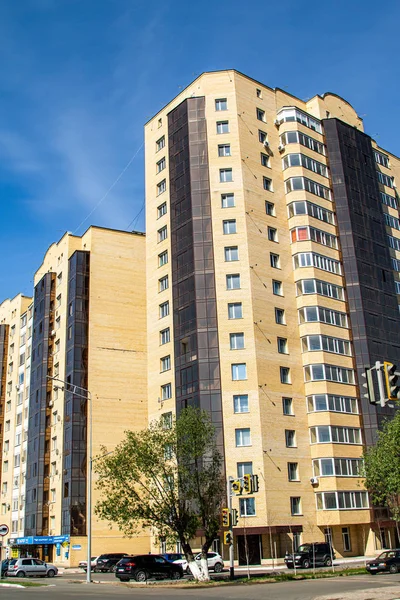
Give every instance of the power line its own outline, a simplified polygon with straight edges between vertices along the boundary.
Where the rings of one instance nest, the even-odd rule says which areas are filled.
[[[107,197],[112,190],[119,181],[130,166],[138,154],[144,146],[144,142],[143,142],[128,162],[118,176],[99,201],[75,230],[72,234],[75,234],[97,209]]]
[[[145,199],[140,210],[137,214],[132,220],[126,228],[128,231],[131,227],[132,225],[133,229],[136,225],[136,222],[139,217],[143,211],[145,206]]]

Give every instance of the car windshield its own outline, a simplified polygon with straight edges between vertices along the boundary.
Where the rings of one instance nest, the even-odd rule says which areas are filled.
[[[309,544],[303,544],[299,546],[296,552],[309,552],[311,549],[311,545]]]
[[[12,559],[11,561],[10,559],[9,566],[10,566],[14,565],[17,561],[17,559]]]
[[[391,551],[386,551],[382,553],[377,557],[378,560],[382,560],[390,558],[394,558],[396,554],[395,552]]]

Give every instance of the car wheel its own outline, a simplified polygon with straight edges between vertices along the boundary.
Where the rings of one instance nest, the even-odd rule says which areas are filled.
[[[17,573],[17,577],[22,578],[26,576],[25,573],[26,572],[20,571]]]
[[[219,573],[222,572],[223,568],[223,565],[221,563],[217,562],[214,566],[214,571],[215,573]]]
[[[110,568],[110,572],[115,573],[117,569],[117,565],[116,564],[114,565]]]
[[[332,565],[332,561],[330,557],[326,557],[324,561],[324,565],[327,567],[333,566]]]
[[[302,568],[306,569],[310,568],[311,564],[310,560],[308,559],[304,559],[302,562]]]
[[[181,572],[179,571],[173,570],[171,573],[171,577],[173,580],[177,580],[181,578]]]
[[[398,573],[398,569],[397,565],[393,564],[389,566],[389,571],[391,574],[395,574]]]
[[[56,573],[55,572],[53,569],[50,569],[47,573],[47,577],[52,578],[54,577]]]
[[[189,566],[188,566],[185,571],[186,574],[189,575],[191,574],[191,570],[190,570]]]
[[[147,573],[143,570],[139,570],[135,575],[135,577],[136,581],[141,582],[145,582],[147,579]]]

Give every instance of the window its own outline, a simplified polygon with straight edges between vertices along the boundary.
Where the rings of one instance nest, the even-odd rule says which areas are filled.
[[[56,500],[56,489],[54,488],[52,489],[51,490],[51,502],[55,502]]]
[[[164,226],[158,230],[158,242],[161,242],[167,239],[167,226]]]
[[[244,347],[244,333],[231,333],[230,336],[230,349],[232,350],[243,349]]]
[[[257,119],[261,121],[266,122],[265,111],[259,108],[256,108],[256,113]]]
[[[272,281],[272,290],[274,295],[283,296],[283,288],[282,283],[281,281],[273,280]]]
[[[346,553],[351,551],[351,547],[350,528],[348,527],[344,527],[342,529],[342,533],[343,549]]]
[[[304,177],[294,177],[286,180],[285,183],[286,193],[293,191],[304,190],[309,192],[313,194],[331,201],[331,192],[329,188],[318,183],[314,181]]]
[[[160,331],[160,344],[162,345],[167,343],[170,342],[170,328],[163,329],[165,330]]]
[[[253,474],[253,463],[251,462],[240,462],[238,463],[237,464],[237,476],[238,478],[242,478],[245,474]]]
[[[323,281],[315,279],[306,279],[297,281],[296,285],[296,289],[297,295],[306,294],[316,294],[332,298],[339,300],[344,300],[344,291],[342,287]]]
[[[218,145],[218,156],[220,157],[224,157],[231,156],[231,149],[230,144],[225,144],[221,145]]]
[[[233,180],[232,169],[220,169],[220,182],[232,182]]]
[[[166,214],[167,212],[167,206],[166,202],[165,202],[158,206],[157,211],[157,217],[159,218]]]
[[[227,289],[240,289],[240,275],[238,274],[231,274],[226,276],[227,285]]]
[[[339,510],[362,509],[369,509],[368,492],[356,491],[345,491],[343,492],[324,492],[316,494],[317,510]]]
[[[304,367],[305,379],[306,382],[313,381],[329,381],[354,385],[355,382],[354,377],[354,372],[352,369],[348,369],[332,365],[322,364],[315,364]]]
[[[157,152],[164,148],[165,146],[165,136],[163,136],[158,140],[156,142],[156,150]]]
[[[348,326],[347,314],[337,311],[318,306],[308,306],[298,310],[299,316],[299,323],[310,322],[321,322],[340,327],[347,328]]]
[[[387,213],[384,213],[384,216],[386,225],[395,229],[400,230],[400,223],[399,219]],[[22,340],[21,343],[22,345]]]
[[[285,313],[284,309],[279,308],[275,308],[275,320],[277,324],[282,324],[282,325],[286,324],[285,317]]]
[[[239,363],[235,364],[232,364],[231,367],[232,380],[234,381],[241,380],[246,380],[247,378],[247,370],[246,363]]]
[[[280,377],[281,383],[286,384],[290,384],[291,382],[290,372],[290,368],[286,367],[280,367]]]
[[[377,151],[374,151],[375,162],[387,168],[389,168],[389,157]]]
[[[162,118],[159,118],[158,121],[158,127],[159,129],[162,125]]]
[[[302,514],[301,509],[301,497],[291,497],[290,500],[291,514],[294,515],[300,515]]]
[[[258,98],[262,98],[262,90],[257,88],[256,89],[256,94]]]
[[[167,412],[169,413],[164,413],[161,415],[163,428],[166,429],[171,429],[172,427],[173,420],[172,416],[172,412]]]
[[[226,247],[224,248],[225,260],[227,262],[235,261],[239,260],[238,252],[238,248],[239,247],[236,246],[232,247]]]
[[[261,153],[261,162],[262,166],[266,167],[270,167],[269,158],[269,156],[263,153]]]
[[[297,201],[293,202],[288,205],[288,214],[289,218],[299,215],[308,215],[314,218],[327,223],[334,225],[336,222],[334,213],[331,211],[311,202],[303,200],[304,201]]]
[[[59,273],[57,276],[57,287],[62,283],[62,279],[63,279],[62,273]]]
[[[229,234],[233,234],[237,233],[236,222],[235,218],[231,220],[224,220],[223,223],[223,232],[225,235]]]
[[[263,186],[264,190],[268,191],[272,191],[272,181],[271,179],[264,176],[263,179]]]
[[[4,461],[3,464],[3,471],[4,473],[8,473],[9,462],[8,461]]]
[[[250,428],[243,428],[241,429],[236,429],[235,432],[236,447],[249,446],[251,445]]]
[[[225,98],[223,99],[219,99],[215,100],[215,107],[216,111],[220,111],[227,110],[227,99]]]
[[[362,469],[363,459],[343,458],[321,458],[313,460],[313,471],[315,476],[325,476],[348,477],[359,477]]]
[[[310,438],[311,444],[318,443],[337,443],[359,445],[362,443],[361,434],[361,428],[356,428],[335,426],[321,425],[322,426],[310,427]]]
[[[330,411],[333,412],[342,412],[352,414],[359,414],[358,407],[357,398],[324,394],[318,394],[307,397],[307,406],[309,412]]]
[[[240,498],[239,503],[240,516],[243,517],[255,516],[256,515],[255,506],[255,498]]]
[[[390,247],[395,250],[400,251],[400,239],[392,236],[387,236],[389,244]]]
[[[278,353],[284,354],[288,354],[288,343],[286,338],[277,337],[277,341]]]
[[[377,175],[379,183],[393,189],[395,187],[394,184],[394,178],[378,171],[377,170]]]
[[[294,122],[296,121],[309,128],[319,133],[322,133],[322,129],[321,122],[317,119],[311,116],[297,108],[293,107],[285,107],[279,111],[277,116],[277,120],[281,122]]]
[[[292,398],[284,397],[283,399],[282,397],[282,402],[283,414],[288,416],[292,416],[294,415],[293,408],[293,400]]]
[[[270,253],[270,264],[272,268],[275,268],[280,269],[280,259],[279,255],[272,253]]]
[[[277,229],[273,228],[268,226],[268,230],[267,228],[268,234],[268,239],[269,241],[278,242],[278,234]]]
[[[52,438],[51,449],[53,451],[57,450],[57,438],[56,436]]]
[[[165,192],[166,190],[166,181],[165,179],[158,183],[157,186],[157,195],[159,195]]]
[[[296,434],[295,430],[285,430],[285,435],[286,447],[297,447],[296,440]]]
[[[159,267],[160,267],[168,263],[168,251],[165,251],[158,255],[159,263]]]
[[[171,383],[167,383],[167,384],[161,386],[161,400],[166,400],[171,398],[172,396],[172,388]]]
[[[169,301],[168,301],[159,305],[159,317],[162,318],[163,318],[169,315]]]
[[[291,235],[291,242],[298,242],[310,240],[317,243],[327,246],[331,248],[337,249],[338,246],[337,241],[337,237],[326,232],[322,230],[317,229],[313,227],[305,226],[300,227],[296,227],[290,231]],[[315,257],[319,257],[319,260],[325,259],[327,258],[316,254],[314,254],[314,260],[315,262]],[[318,264],[315,264],[316,267],[321,268]],[[310,266],[308,265],[299,265],[302,266]]]
[[[322,155],[326,155],[326,147],[320,142],[311,137],[308,136],[301,132],[297,131],[289,131],[280,135],[280,140],[282,145],[293,143],[298,143]]]
[[[390,208],[398,209],[398,205],[397,200],[396,198],[383,192],[380,192],[381,200],[386,205],[392,207]]]
[[[162,357],[160,360],[160,371],[162,372],[167,371],[171,369],[171,359],[169,354],[168,356]]]
[[[5,426],[4,431],[6,432],[10,431],[11,422],[12,421],[8,420],[5,422]]]
[[[287,464],[288,468],[288,480],[291,481],[299,481],[299,476],[298,463],[294,462],[290,462]]]
[[[168,275],[165,276],[159,279],[159,292],[165,291],[169,286],[169,280]]]
[[[243,315],[242,314],[242,303],[229,303],[228,306],[228,318],[231,319],[241,319]]]
[[[166,160],[164,156],[161,160],[156,163],[156,172],[158,173],[165,169],[166,167]]]
[[[227,121],[219,121],[221,122],[217,122],[217,134],[222,134],[229,133],[229,122]]]
[[[235,205],[235,199],[234,194],[222,194],[221,197],[221,204],[222,208],[227,208],[236,206]]]
[[[259,142],[264,143],[262,144],[268,143],[267,138],[267,133],[263,131],[259,130],[258,135],[259,133]]]
[[[276,216],[275,209],[275,205],[272,203],[266,200],[265,205],[266,214],[270,216]]]
[[[249,403],[248,396],[249,395],[246,394],[242,395],[234,395],[233,398],[234,409],[234,413],[248,413],[249,411]]]
[[[327,166],[324,164],[303,154],[299,153],[300,154],[288,154],[284,157],[282,161],[283,165],[283,169],[296,166],[301,166],[318,174],[324,177],[328,177],[329,175]]]
[[[350,341],[323,335],[312,335],[301,338],[302,344],[302,352],[313,351],[323,351],[350,356],[352,355]]]

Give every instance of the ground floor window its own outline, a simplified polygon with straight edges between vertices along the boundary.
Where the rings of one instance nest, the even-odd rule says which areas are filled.
[[[344,527],[342,529],[342,533],[343,549],[346,553],[351,551],[351,547],[350,528],[348,527]]]

